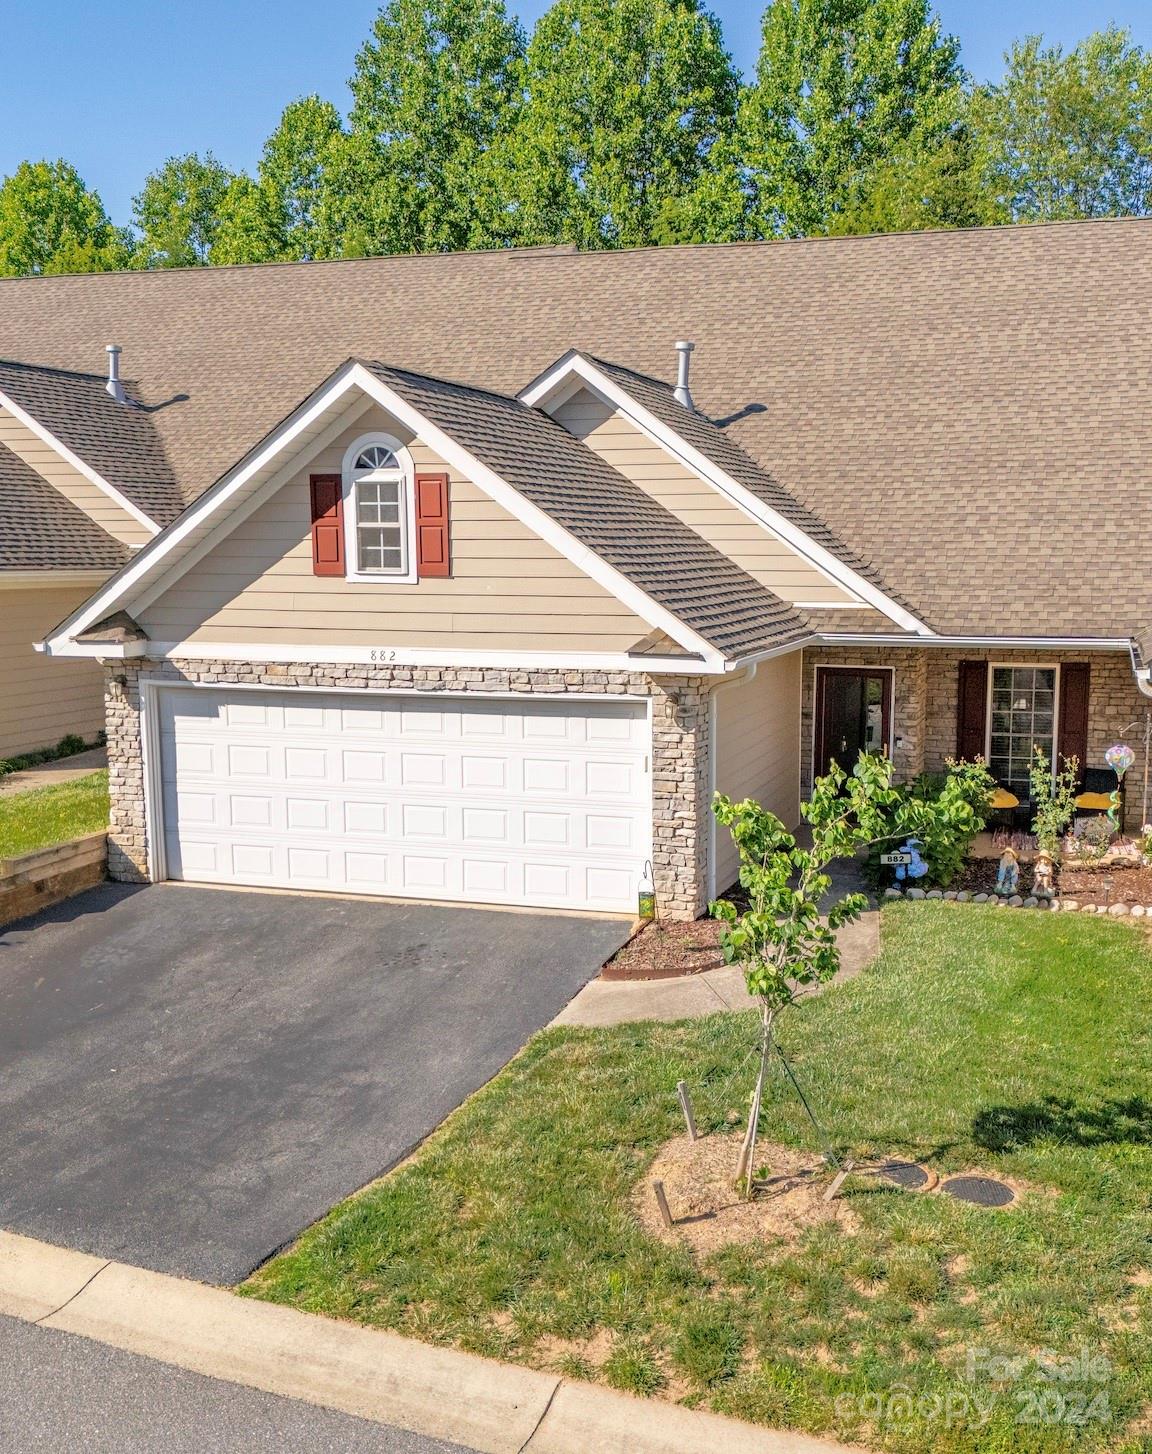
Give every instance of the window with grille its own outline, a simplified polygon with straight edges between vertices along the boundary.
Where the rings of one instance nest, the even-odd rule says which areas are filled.
[[[1030,796],[1029,772],[1035,747],[1039,746],[1050,762],[1054,761],[1058,668],[1035,666],[993,666],[990,675],[990,701],[988,755],[989,769],[994,778],[1025,802]]]
[[[400,464],[392,450],[383,445],[373,444],[361,450],[354,461],[351,477],[351,495],[353,511],[356,571],[369,575],[405,575],[408,571],[409,544],[407,522],[406,481]]]

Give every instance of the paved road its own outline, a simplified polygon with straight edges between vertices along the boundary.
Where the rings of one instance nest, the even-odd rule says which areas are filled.
[[[0,1446],[6,1454],[60,1454],[78,1450],[88,1454],[350,1454],[470,1454],[460,1447],[181,1370],[65,1333],[0,1317]]]
[[[162,885],[139,889],[107,884],[0,934],[0,1226],[54,1243],[209,1282],[237,1282],[337,1201],[393,1165],[557,1013],[629,933],[624,920],[518,913]]]

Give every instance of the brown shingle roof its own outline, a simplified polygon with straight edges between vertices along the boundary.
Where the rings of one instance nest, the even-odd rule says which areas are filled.
[[[188,395],[150,417],[186,499],[222,473],[348,355],[395,358],[409,368],[513,394],[572,346],[656,378],[671,371],[677,337],[695,340],[692,386],[697,405],[786,491],[818,515],[935,629],[952,634],[1121,634],[1152,618],[1152,584],[1133,543],[1146,517],[1152,483],[1152,327],[1152,220],[1131,219],[986,230],[584,254],[485,253],[249,267],[0,280],[0,354],[83,371],[101,371],[107,341],[124,345],[124,366],[149,404]]]
[[[456,442],[585,545],[715,647],[732,658],[805,639],[812,634],[804,616],[761,585],[548,416],[510,397],[368,361],[363,365]]]
[[[0,359],[0,391],[44,426],[56,438],[148,516],[161,525],[169,523],[184,505],[153,422],[153,413],[137,404],[134,385],[125,383],[130,403],[117,403],[106,391],[104,377]]]
[[[105,532],[88,516],[4,446],[0,444],[0,581],[4,570],[99,569],[114,571],[126,562],[128,549]]]

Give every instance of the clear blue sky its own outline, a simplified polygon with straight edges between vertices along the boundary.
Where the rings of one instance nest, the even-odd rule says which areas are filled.
[[[173,153],[210,149],[229,166],[250,168],[285,103],[313,90],[345,107],[354,54],[367,33],[378,5],[372,0],[280,0],[274,5],[247,0],[201,0],[196,4],[175,4],[168,0],[116,0],[112,4],[62,0],[17,0],[6,9],[3,38],[4,85],[0,88],[0,177],[25,159],[67,157],[99,192],[116,221],[128,220],[131,200],[146,174]],[[966,66],[981,80],[1000,74],[1002,53],[1013,38],[1036,31],[1067,46],[1111,21],[1130,27],[1139,42],[1152,48],[1152,9],[1146,0],[937,0],[945,26],[960,36]],[[730,48],[745,71],[755,65],[761,0],[713,0]],[[509,0],[528,25],[546,6],[547,0]]]

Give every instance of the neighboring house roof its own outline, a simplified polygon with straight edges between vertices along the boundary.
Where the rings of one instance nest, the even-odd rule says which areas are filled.
[[[123,565],[129,554],[128,549],[109,535],[88,516],[4,446],[0,444],[0,585],[5,571],[96,570],[114,571]]]
[[[812,635],[807,620],[608,464],[542,411],[530,408],[514,398],[364,360],[364,367],[538,508],[726,656],[739,657],[808,638]]]
[[[0,353],[82,371],[102,368],[106,343],[123,344],[125,366],[147,404],[187,396],[149,416],[185,500],[201,493],[347,355],[394,357],[413,370],[513,394],[572,346],[654,378],[671,373],[677,337],[695,341],[691,388],[698,407],[781,487],[872,567],[934,630],[949,635],[1121,636],[1152,623],[1152,583],[1132,539],[1146,515],[1152,464],[1152,333],[1145,315],[1152,292],[1152,218],[962,231],[587,253],[517,251],[0,280]]]
[[[107,393],[105,377],[100,376],[0,359],[0,395],[8,398],[154,522],[163,526],[177,515],[184,503],[153,422],[154,414],[137,402],[133,384],[125,383],[128,403],[119,403]]]

